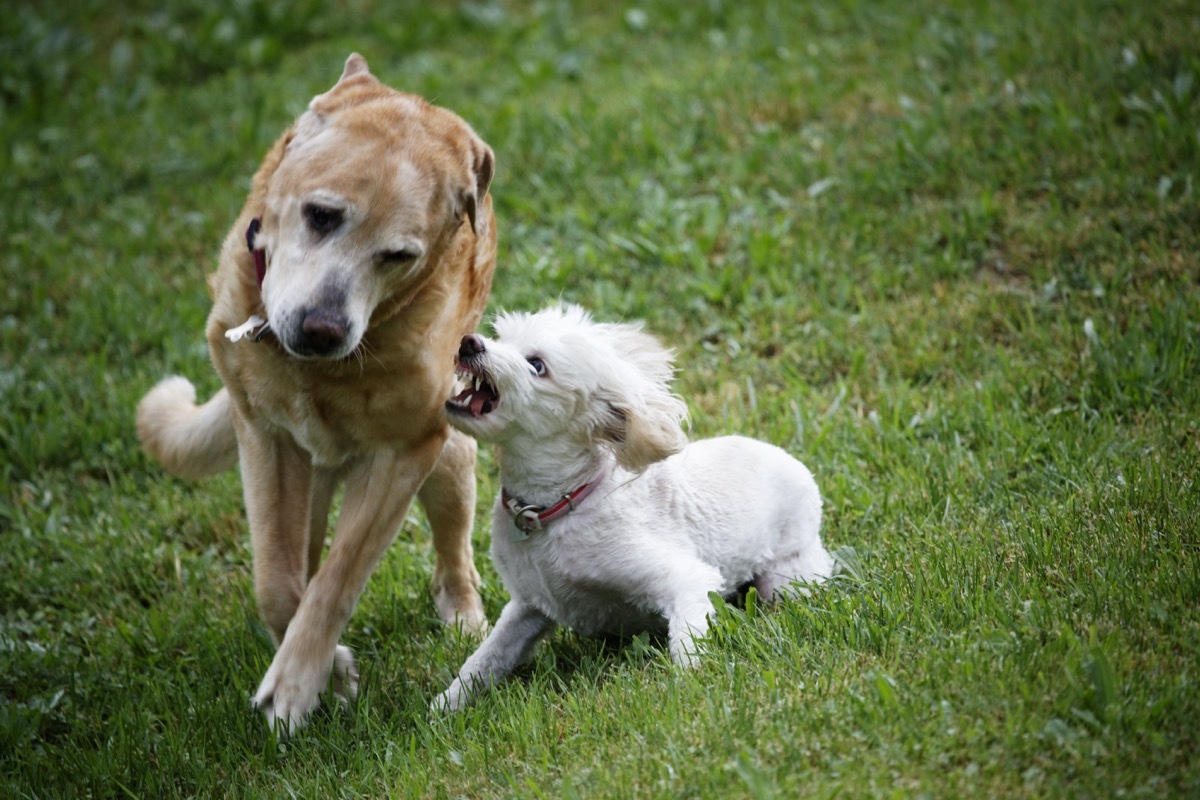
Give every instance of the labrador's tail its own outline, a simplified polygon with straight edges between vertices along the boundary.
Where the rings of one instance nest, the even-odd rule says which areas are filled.
[[[210,476],[233,467],[237,462],[237,443],[232,415],[231,402],[227,389],[223,388],[203,405],[195,405],[195,387],[185,378],[176,376],[164,379],[144,396],[137,408],[137,432],[144,449],[169,471],[181,477],[196,479]]]

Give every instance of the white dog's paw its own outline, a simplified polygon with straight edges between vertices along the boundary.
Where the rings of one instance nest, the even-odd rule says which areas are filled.
[[[304,725],[308,716],[320,705],[320,695],[329,683],[332,671],[334,691],[346,703],[356,695],[358,676],[350,649],[338,645],[330,662],[318,658],[295,656],[285,639],[258,688],[252,701],[254,707],[262,711],[268,725],[290,735]]]
[[[700,640],[689,634],[671,638],[669,644],[669,654],[673,663],[685,669],[695,669],[700,666],[702,657]]]
[[[458,712],[470,704],[470,696],[465,690],[460,679],[456,678],[446,690],[435,697],[430,705],[430,712],[434,714],[451,713]]]

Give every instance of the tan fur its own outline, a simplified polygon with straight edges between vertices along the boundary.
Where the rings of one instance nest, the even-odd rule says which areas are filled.
[[[195,406],[196,389],[187,379],[176,376],[164,380],[143,398],[139,405],[137,417],[138,436],[145,448],[168,470],[182,477],[196,479],[207,477],[233,467],[237,461],[237,441],[233,427],[228,393],[223,391],[203,406]]]
[[[138,432],[147,450],[175,473],[197,477],[230,465],[235,432],[254,554],[255,589],[261,614],[280,646],[254,700],[270,719],[291,728],[303,721],[331,677],[343,696],[353,696],[356,678],[349,652],[336,643],[371,572],[418,495],[429,516],[437,559],[433,584],[436,605],[444,621],[478,631],[486,627],[469,540],[475,499],[473,440],[447,429],[442,405],[451,392],[454,357],[461,336],[477,327],[491,285],[497,239],[488,189],[493,173],[493,154],[466,123],[452,113],[381,85],[355,53],[334,89],[313,99],[308,111],[271,148],[254,178],[249,198],[223,245],[218,269],[209,281],[214,303],[206,329],[213,361],[226,387],[199,409],[182,378],[170,378],[151,391],[139,406]],[[346,353],[327,357],[303,352],[305,315],[314,309],[347,319]],[[332,198],[346,209],[344,227],[321,238],[306,227],[305,203]],[[260,218],[268,271],[260,293],[244,235],[253,218]],[[252,313],[268,318],[275,335],[258,342],[228,342],[224,332],[245,322]],[[345,481],[345,496],[327,559],[319,564],[332,494],[338,481]],[[399,267],[389,266],[380,255],[398,249],[421,251],[420,257]]]

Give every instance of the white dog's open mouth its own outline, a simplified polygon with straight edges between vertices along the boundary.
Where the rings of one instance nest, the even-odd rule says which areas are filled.
[[[447,410],[459,413],[468,413],[477,418],[490,413],[499,405],[499,394],[484,372],[459,362],[456,372],[456,380],[455,393],[446,403]]]

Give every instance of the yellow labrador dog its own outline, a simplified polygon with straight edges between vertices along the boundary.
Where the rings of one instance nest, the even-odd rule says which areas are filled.
[[[479,633],[486,627],[470,540],[475,500],[473,439],[448,429],[442,406],[452,390],[454,356],[462,336],[475,330],[487,300],[494,268],[496,237],[489,187],[494,171],[494,154],[462,118],[379,83],[360,54],[352,54],[337,85],[312,100],[307,110],[270,150],[254,178],[247,203],[222,248],[218,269],[209,279],[214,304],[206,327],[211,356],[225,388],[198,407],[192,385],[182,377],[167,378],[148,393],[138,406],[138,434],[146,450],[174,473],[195,479],[240,464],[253,550],[258,609],[277,640],[278,650],[253,699],[270,722],[291,731],[304,721],[331,680],[337,696],[349,701],[358,688],[351,651],[337,643],[368,577],[403,521],[414,495],[422,502],[432,527],[436,561],[432,590],[442,620]],[[327,557],[321,562],[332,494],[344,480],[344,500]]]

